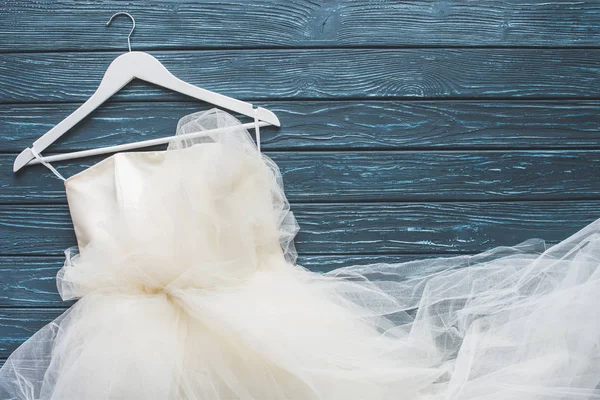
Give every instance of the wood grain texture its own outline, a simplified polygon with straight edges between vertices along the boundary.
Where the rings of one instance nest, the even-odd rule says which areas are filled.
[[[294,202],[371,201],[392,201],[477,200],[586,199],[600,197],[600,185],[588,177],[600,175],[600,150],[545,150],[541,151],[427,151],[320,152],[264,152],[280,167],[287,197]],[[42,165],[33,165],[13,175],[11,167],[14,156],[0,155],[0,203],[28,203],[65,202],[64,184]],[[102,157],[73,160],[56,168],[67,178],[99,161]]]
[[[0,283],[0,308],[5,307],[65,307],[72,303],[63,302],[58,293],[56,282],[56,274],[63,265],[64,257],[29,257],[25,256],[17,257],[0,257],[0,275],[2,279]]]
[[[57,309],[0,309],[0,332],[2,332],[0,339],[0,357],[5,358],[21,344],[26,339],[64,312],[63,308]]]
[[[553,1],[533,0],[522,2],[493,0],[461,1],[400,1],[369,2],[358,0],[318,2],[295,0],[220,1],[214,0],[174,2],[168,1],[128,1],[126,5],[118,1],[97,1],[5,0],[0,3],[0,41],[3,51],[75,50],[126,49],[125,35],[131,24],[125,18],[116,20],[109,30],[104,24],[115,11],[127,10],[136,18],[137,26],[131,43],[136,50],[163,48],[194,48],[344,46],[409,46],[420,45],[455,46],[597,46],[600,38],[600,5],[595,1]],[[45,26],[41,37],[40,26]]]
[[[159,51],[153,52],[175,75],[195,85],[237,98],[261,100],[269,99],[384,98],[416,98],[423,99],[446,98],[529,98],[534,97],[557,98],[598,98],[600,91],[600,49],[327,49],[279,50],[179,51]],[[29,102],[84,101],[95,91],[106,68],[119,53],[70,53],[0,54],[0,103]],[[126,89],[115,95],[113,99],[142,100],[185,99],[185,97],[138,81],[130,84]]]
[[[280,129],[264,128],[261,132],[262,147],[266,150],[327,150],[478,149],[600,148],[600,100],[551,101],[546,100],[496,101],[458,101],[450,100],[428,101],[324,101],[273,101],[260,104],[274,111],[282,122]],[[191,102],[115,102],[104,105],[61,138],[48,151],[64,152],[94,148],[173,135],[179,118],[212,106]],[[79,103],[55,103],[51,104],[24,104],[0,105],[0,152],[18,152],[27,147],[78,107]]]
[[[312,254],[451,253],[475,252],[503,245],[513,245],[532,237],[539,237],[552,243],[563,239],[597,218],[600,200],[562,202],[546,201],[519,202],[395,203],[314,204],[296,204],[291,206],[301,228],[296,240],[297,248],[301,254]],[[61,255],[66,248],[76,244],[71,222],[66,206],[15,206],[0,206],[0,236],[4,239],[0,244],[0,255]]]

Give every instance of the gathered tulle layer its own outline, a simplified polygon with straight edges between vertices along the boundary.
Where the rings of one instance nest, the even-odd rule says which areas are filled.
[[[281,175],[273,161],[257,153],[248,133],[244,131],[172,146],[161,163],[161,172],[153,172],[135,192],[144,194],[143,206],[121,209],[103,220],[84,247],[67,251],[66,263],[58,275],[58,287],[63,299],[79,299],[76,304],[18,348],[0,370],[0,399],[128,399],[243,400],[482,399],[488,400],[599,399],[600,371],[600,219],[551,247],[536,238],[511,247],[500,247],[478,254],[399,263],[356,265],[317,275],[297,264],[293,240],[298,227],[284,195]],[[178,129],[180,133],[238,123],[229,116],[212,111],[185,118]]]
[[[37,333],[9,359],[0,373],[3,398],[34,399],[376,399],[595,399],[600,393],[596,387],[600,379],[600,318],[596,309],[600,301],[599,259],[600,243],[600,221],[595,222],[565,241],[546,250],[542,241],[529,241],[518,246],[495,249],[478,255],[422,260],[410,263],[361,265],[339,269],[326,274],[316,274],[275,257],[267,270],[258,271],[237,285],[218,288],[191,288],[175,284],[155,292],[93,289],[54,322]]]

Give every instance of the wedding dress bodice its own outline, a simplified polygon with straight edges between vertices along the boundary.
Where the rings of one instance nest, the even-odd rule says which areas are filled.
[[[293,261],[296,255],[292,240],[298,227],[284,194],[276,165],[259,154],[245,129],[232,130],[215,137],[207,136],[188,143],[173,142],[168,150],[158,151],[118,153],[67,179],[65,187],[78,245],[76,268],[66,268],[59,276],[59,288],[64,298],[79,298],[91,291],[117,287],[122,292],[128,293],[173,291],[188,288],[225,287],[241,283],[257,271],[281,268],[286,258]],[[181,123],[177,133],[186,133],[186,127],[196,130],[208,129],[240,123],[228,114],[211,111],[204,115],[211,125],[202,127],[203,115],[187,123]]]
[[[116,154],[69,178],[65,183],[68,201],[80,250],[84,252],[87,246],[120,234],[108,228],[117,225],[122,228],[126,220],[128,228],[136,230],[130,239],[145,238],[150,234],[162,236],[166,239],[186,236],[205,239],[210,242],[209,251],[197,255],[203,258],[231,259],[237,256],[253,257],[262,253],[280,253],[278,223],[276,214],[273,209],[271,176],[263,161],[258,157],[244,153],[221,143],[202,143],[183,149],[165,151],[122,153]],[[162,251],[169,250],[167,246],[175,244],[167,240]],[[128,250],[126,245],[131,243],[119,242],[124,252]],[[233,248],[240,254],[232,253]]]

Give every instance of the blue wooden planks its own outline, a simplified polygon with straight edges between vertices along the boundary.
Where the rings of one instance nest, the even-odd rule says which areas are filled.
[[[303,99],[409,98],[425,99],[452,98],[598,98],[600,91],[600,49],[528,49],[448,48],[374,49],[291,49],[257,50],[155,51],[151,53],[177,76],[191,83],[237,98],[261,100],[298,98]],[[29,102],[82,101],[89,97],[98,85],[106,68],[119,53],[112,52],[0,54],[0,65],[4,73],[0,76],[0,103]],[[140,100],[186,99],[183,95],[174,94],[141,82],[134,82],[114,98],[121,100]]]
[[[468,201],[586,199],[600,196],[600,186],[594,181],[582,177],[600,175],[600,150],[528,150],[432,151],[414,150],[410,151],[345,151],[342,155],[331,152],[273,152],[265,151],[278,165],[284,179],[286,195],[291,202],[390,201]],[[0,186],[2,190],[2,202],[11,204],[57,202],[65,203],[64,184],[42,165],[36,165],[14,175],[9,168],[0,169]],[[67,178],[99,161],[102,157],[94,157],[57,165],[57,169]],[[0,155],[0,164],[10,165],[14,156]]]
[[[593,1],[527,1],[491,0],[374,2],[359,0],[336,0],[320,3],[295,0],[259,0],[250,2],[188,1],[127,2],[126,8],[139,22],[131,42],[135,50],[149,50],[177,75],[200,86],[256,102],[277,112],[283,128],[262,130],[264,150],[281,166],[287,195],[302,229],[296,240],[300,264],[315,271],[326,271],[340,266],[475,253],[495,246],[512,245],[535,236],[554,244],[597,218],[600,207],[600,45],[600,3]],[[62,250],[76,243],[61,183],[38,165],[13,176],[11,168],[15,155],[72,111],[94,91],[108,63],[125,48],[129,22],[120,18],[108,29],[104,24],[113,12],[124,10],[121,1],[0,1],[0,252],[0,363],[18,345],[71,304],[60,301],[54,278],[63,261]],[[211,107],[136,81],[53,146],[50,152],[64,152],[171,135],[180,116]],[[101,159],[95,157],[56,165],[68,176]]]
[[[307,2],[299,0],[257,0],[249,2],[241,0],[224,2],[217,0],[175,1],[153,1],[150,7],[146,1],[128,1],[125,5],[117,0],[98,1],[12,0],[3,2],[5,10],[0,14],[0,31],[3,37],[2,46],[3,51],[59,51],[126,50],[125,36],[131,24],[124,18],[116,20],[108,30],[104,24],[113,12],[128,10],[139,22],[132,40],[133,49],[218,49],[252,47],[271,47],[416,46],[597,46],[600,38],[600,5],[597,1],[535,0],[524,2],[505,0],[447,1],[424,1],[420,0],[392,1],[339,0],[323,2]],[[44,40],[40,40],[40,25],[44,26]]]
[[[600,149],[600,100],[475,100],[471,101],[457,100],[412,101],[378,100],[267,101],[260,104],[276,112],[283,125],[277,129],[266,128],[261,131],[262,146],[266,151],[349,150],[416,150],[437,149],[441,150],[534,149]],[[172,102],[114,102],[104,105],[62,137],[59,143],[51,146],[49,151],[62,152],[114,145],[136,138],[140,140],[156,138],[174,133],[178,120],[183,116],[211,106],[193,101]],[[79,103],[0,104],[0,152],[16,153],[25,148],[78,107]]]
[[[563,239],[597,218],[600,199],[575,201],[461,202],[396,202],[374,203],[362,202],[340,203],[311,203],[291,204],[301,229],[296,239],[297,248],[302,254],[322,254],[441,253],[474,252],[501,245],[513,245],[535,236],[553,242]],[[67,205],[2,205],[0,209],[0,235],[4,239],[0,244],[0,255],[61,255],[64,249],[76,244]]]

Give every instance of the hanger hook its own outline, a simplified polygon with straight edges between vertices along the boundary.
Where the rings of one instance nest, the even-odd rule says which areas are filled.
[[[114,18],[120,15],[124,15],[129,17],[132,21],[133,25],[129,34],[127,38],[129,52],[131,52],[131,49],[130,38],[135,28],[136,24],[134,19],[129,13],[125,12],[118,12],[111,16],[109,20],[106,24],[106,26],[109,26]]]

